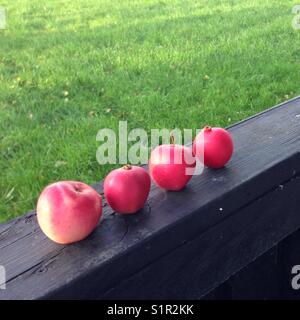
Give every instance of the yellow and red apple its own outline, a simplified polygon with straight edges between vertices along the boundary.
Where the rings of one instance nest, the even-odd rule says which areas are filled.
[[[67,244],[79,241],[87,237],[96,227],[102,215],[102,200],[100,195],[90,186],[78,181],[60,181],[52,184],[46,187],[42,192],[38,200],[37,207],[37,218],[40,226],[45,235],[55,242],[62,244]]]

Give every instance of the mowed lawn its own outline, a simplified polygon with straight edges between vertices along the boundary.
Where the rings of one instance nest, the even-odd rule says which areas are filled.
[[[100,128],[117,128],[119,120],[127,120],[129,128],[199,128],[206,124],[226,126],[290,98],[300,93],[300,32],[291,27],[293,1],[239,0],[224,1],[210,0],[159,0],[122,1],[104,0],[73,0],[67,1],[49,0],[2,0],[0,4],[7,9],[7,30],[0,30],[0,221],[4,221],[34,208],[41,189],[50,182],[65,179],[81,180],[87,183],[99,181],[113,167],[97,165],[96,151],[99,146],[95,136]]]

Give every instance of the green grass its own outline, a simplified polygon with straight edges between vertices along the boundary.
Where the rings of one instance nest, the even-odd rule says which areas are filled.
[[[2,0],[0,4],[8,9],[8,28],[0,31],[0,221],[4,221],[34,208],[39,193],[46,184],[61,179],[78,179],[90,183],[100,180],[110,170],[112,166],[98,166],[96,159],[97,142],[95,138],[98,130],[105,127],[117,128],[119,120],[128,120],[129,128],[199,128],[206,124],[224,126],[228,125],[300,93],[299,60],[300,32],[291,28],[293,1],[239,0],[224,1],[216,0],[189,1],[159,0],[122,1],[74,0],[65,1],[27,0]],[[205,75],[209,75],[209,80],[202,80]]]

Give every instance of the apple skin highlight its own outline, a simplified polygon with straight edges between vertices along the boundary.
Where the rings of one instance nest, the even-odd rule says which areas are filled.
[[[42,192],[38,200],[37,207],[37,219],[40,227],[47,237],[53,241],[60,244],[68,244],[82,240],[88,236],[96,227],[102,215],[102,198],[93,188],[81,182],[73,181],[60,181],[52,184],[46,187]]]

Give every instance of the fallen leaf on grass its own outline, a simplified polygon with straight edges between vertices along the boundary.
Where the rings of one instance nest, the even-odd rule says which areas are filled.
[[[11,200],[13,197],[12,195],[15,189],[15,187],[13,187],[7,194],[5,197],[5,199]]]
[[[63,166],[67,165],[67,162],[62,160],[57,160],[59,161],[56,161],[54,166],[57,168]]]

